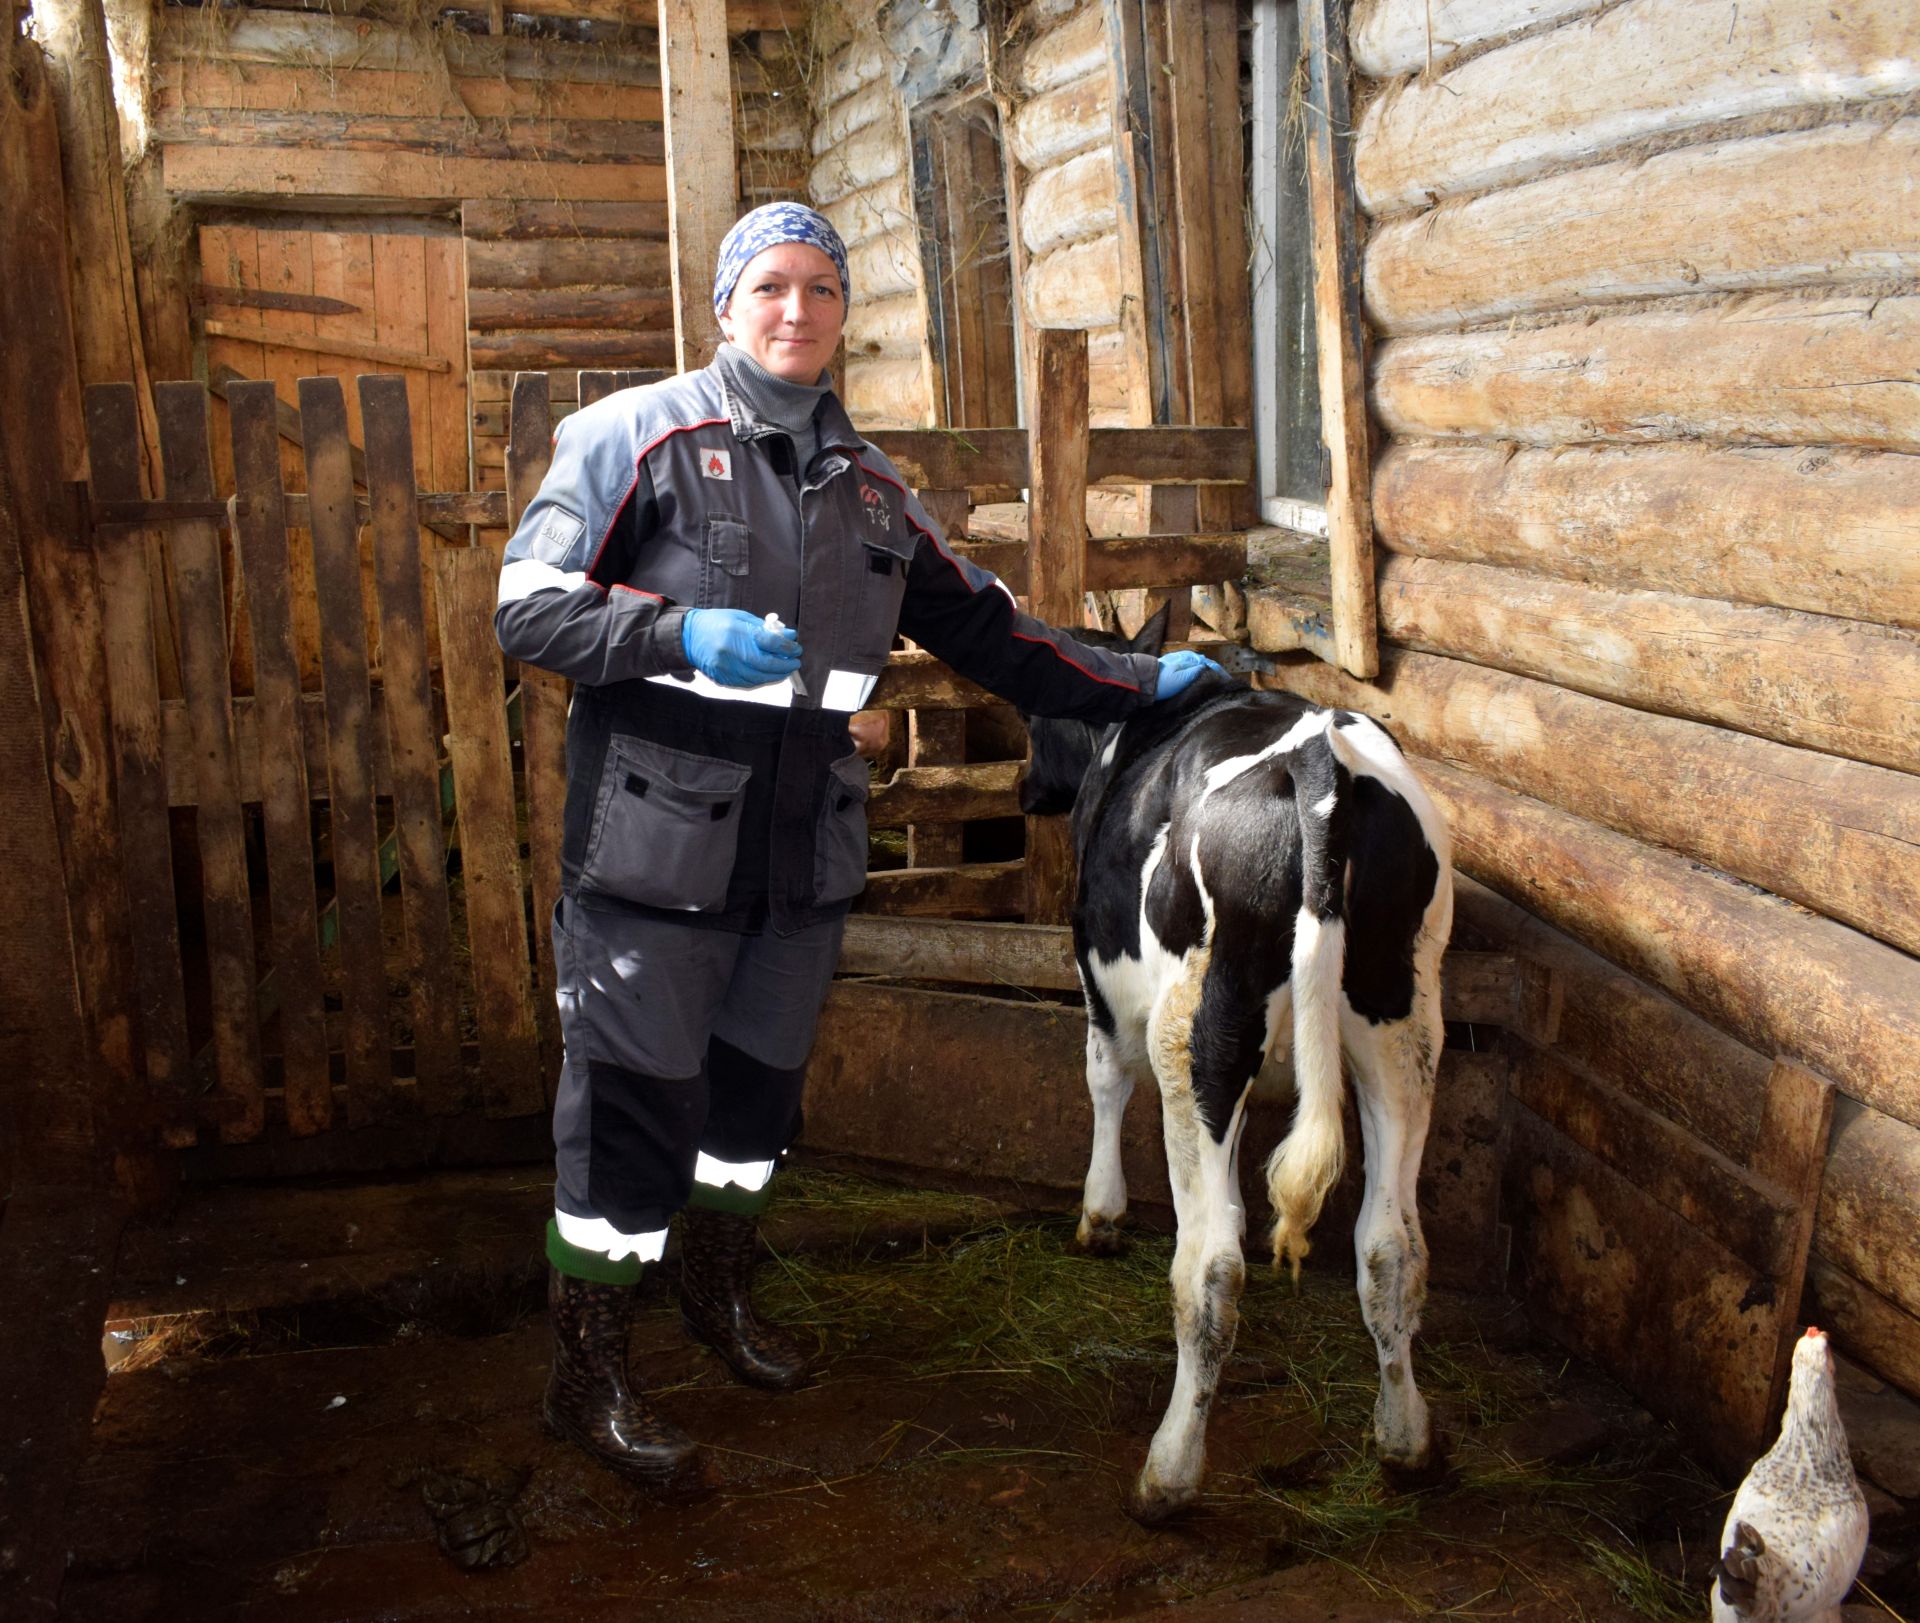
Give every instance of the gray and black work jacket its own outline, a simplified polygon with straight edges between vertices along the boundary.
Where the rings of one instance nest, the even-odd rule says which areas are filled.
[[[727,929],[792,931],[843,912],[865,883],[867,770],[847,733],[900,631],[979,684],[1030,712],[1108,723],[1153,700],[1159,667],[1151,657],[1091,650],[1021,612],[995,576],[956,556],[886,458],[858,435],[831,392],[818,408],[819,450],[799,469],[791,435],[754,415],[720,362],[693,373],[611,395],[561,421],[549,473],[505,549],[494,628],[507,655],[572,679],[562,888],[587,906],[655,912]],[[750,689],[725,688],[694,671],[682,645],[683,618],[694,608],[737,608],[793,626],[805,651],[799,680]]]

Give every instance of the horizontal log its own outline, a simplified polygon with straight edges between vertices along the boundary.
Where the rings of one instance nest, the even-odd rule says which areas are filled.
[[[1024,288],[1028,316],[1034,325],[1044,328],[1093,328],[1113,326],[1120,318],[1124,282],[1118,238],[1111,230],[1103,235],[1064,247],[1029,262]]]
[[[1679,310],[1605,316],[1590,323],[1388,340],[1377,352],[1373,382],[1374,409],[1390,432],[1398,435],[1500,439],[1541,446],[1591,441],[1710,440],[1920,450],[1920,393],[1899,358],[1920,353],[1920,297],[1801,299],[1763,295]]]
[[[1108,53],[1104,9],[1100,4],[1086,4],[1062,22],[1035,37],[1021,54],[1015,74],[1015,84],[1024,95],[1032,97],[1107,69]]]
[[[848,193],[832,202],[821,205],[821,210],[838,231],[849,250],[874,236],[884,233],[898,233],[911,236],[916,229],[908,176],[903,170],[868,187]]]
[[[1305,667],[1282,673],[1287,686],[1321,705],[1359,709],[1384,721],[1415,750],[1628,835],[1668,847],[1920,955],[1920,785],[1909,775],[1623,706],[1461,661],[1402,651],[1384,651],[1380,676],[1366,684],[1333,669]]]
[[[808,146],[807,109],[803,98],[795,93],[775,96],[763,95],[737,97],[734,110],[734,138],[743,162],[758,154],[775,153],[803,154]]]
[[[1712,1025],[1668,995],[1464,874],[1455,874],[1455,941],[1501,948],[1551,973],[1559,992],[1560,1011],[1551,1046],[1557,1056],[1581,1072],[1605,1082],[1742,1164],[1751,1159],[1760,1128],[1772,1061]]]
[[[467,241],[467,276],[469,288],[548,288],[587,285],[648,288],[670,295],[670,263],[665,239],[642,241],[609,237],[600,239],[474,240]]]
[[[1606,1084],[1583,1076],[1548,1052],[1522,1044],[1516,1055],[1510,1081],[1514,1097],[1575,1144],[1602,1160],[1647,1195],[1760,1273],[1777,1277],[1787,1271],[1798,1209],[1785,1193],[1766,1184],[1679,1127]]]
[[[860,90],[886,72],[888,60],[884,45],[876,32],[865,32],[832,53],[822,67],[816,91],[819,104],[828,107]]]
[[[1459,562],[1506,566],[1599,585],[1725,599],[1920,629],[1920,548],[1913,544],[1913,514],[1920,511],[1920,455],[1711,447],[1696,445],[1539,449],[1399,444],[1376,462],[1372,494],[1377,535],[1388,551]]]
[[[171,146],[163,149],[163,175],[167,191],[185,199],[261,197],[434,200],[456,201],[480,190],[507,197],[658,201],[665,197],[665,166],[647,163],[584,163],[444,157],[415,153],[373,153],[241,145],[226,146]]]
[[[1905,1312],[1817,1254],[1809,1262],[1810,1312],[1818,1313],[1818,1321],[1847,1353],[1915,1396],[1920,1398],[1920,1316]]]
[[[1282,586],[1247,589],[1244,598],[1246,639],[1250,647],[1261,653],[1305,651],[1330,664],[1337,663],[1333,632],[1333,619],[1329,578],[1316,593],[1309,595]]]
[[[469,78],[508,78],[544,81],[550,94],[569,84],[624,84],[659,89],[658,50],[638,40],[614,52],[603,45],[468,34],[449,27],[421,31],[322,12],[244,10],[214,29],[194,11],[165,8],[155,13],[151,48],[156,62],[244,62],[298,69],[317,74],[385,70]]]
[[[1089,435],[1088,478],[1091,484],[1242,484],[1252,477],[1253,447],[1250,431],[1240,428],[1094,428]],[[1018,429],[938,429],[906,432],[883,432],[874,436],[875,444],[895,463],[906,483],[917,488],[940,489],[986,486],[1020,487],[1028,483],[1027,436]]]
[[[1113,137],[1109,70],[1103,64],[1098,71],[1062,84],[1020,105],[1006,131],[1014,156],[1025,169],[1036,172],[1060,163],[1070,156],[1096,146],[1110,146]]]
[[[895,295],[918,292],[922,283],[918,239],[908,232],[890,232],[871,237],[847,252],[847,266],[853,299],[857,302],[887,298]]]
[[[538,331],[503,330],[469,334],[469,363],[477,367],[537,370],[553,367],[660,368],[673,366],[673,331],[637,332],[616,330],[557,329]]]
[[[919,353],[927,337],[924,306],[918,291],[890,296],[855,299],[848,311],[843,334],[849,356],[864,355]]]
[[[1360,201],[1370,214],[1391,214],[1465,192],[1527,180],[1562,164],[1591,161],[1636,141],[1748,116],[1909,94],[1920,87],[1920,12],[1906,0],[1861,0],[1842,8],[1821,0],[1744,0],[1735,12],[1684,0],[1629,0],[1604,12],[1488,52],[1427,80],[1404,81],[1370,103],[1361,119],[1354,153]]]
[[[470,398],[474,401],[505,401],[510,399],[516,373],[510,370],[476,369],[469,373]],[[548,372],[548,399],[557,406],[563,403],[570,407],[578,405],[578,369],[555,369]]]
[[[673,328],[674,310],[672,298],[648,289],[573,287],[554,289],[468,289],[467,318],[469,329],[570,327],[648,331]]]
[[[847,411],[857,426],[908,427],[926,423],[933,416],[932,395],[926,367],[921,356],[906,358],[850,356],[845,364],[841,390]]]
[[[1354,68],[1365,76],[1381,78],[1416,72],[1441,64],[1463,49],[1548,22],[1561,21],[1599,9],[1608,0],[1357,0],[1347,33]]]
[[[961,919],[1008,917],[1022,912],[1024,893],[1023,863],[1015,862],[967,864],[952,868],[895,870],[869,873],[866,890],[856,905],[861,912],[900,916],[933,916]]]
[[[1760,1051],[1792,1056],[1833,1080],[1847,1095],[1913,1125],[1920,1125],[1920,1082],[1910,1060],[1920,1039],[1920,963],[1870,938],[1662,851],[1431,760],[1415,764],[1453,827],[1456,865],[1672,995],[1707,1019]]]
[[[562,239],[616,238],[630,246],[637,239],[667,243],[669,230],[668,209],[664,203],[555,202],[468,199],[461,206],[462,234],[469,239],[469,272],[476,239],[528,241]],[[660,261],[663,273],[669,263],[663,254]]]
[[[899,93],[889,79],[881,76],[854,93],[830,104],[815,120],[807,143],[814,157],[822,156],[857,133],[883,121],[897,119],[901,105]]]
[[[488,75],[469,77],[362,67],[318,73],[294,66],[192,59],[155,62],[153,81],[155,113],[171,108],[296,111],[414,116],[433,114],[458,118],[551,120],[556,111],[556,87],[538,79]],[[659,122],[664,115],[658,86],[610,84],[570,84],[560,91],[568,120]]]
[[[1906,1312],[1920,1317],[1920,1133],[1912,1126],[1848,1100],[1837,1101],[1822,1190],[1816,1244],[1825,1258]]]
[[[868,126],[814,162],[808,173],[807,192],[814,203],[821,207],[907,171],[905,142],[898,126],[892,120]]]
[[[1839,290],[1920,272],[1920,118],[1892,123],[1854,123],[1695,147],[1580,170],[1455,203],[1381,227],[1368,243],[1364,268],[1366,303],[1373,320],[1389,334],[1434,331],[1573,306],[1693,292],[1776,290],[1820,286]]]
[[[868,708],[890,710],[979,708],[1003,703],[993,693],[959,676],[929,653],[915,652],[894,652],[868,700]]]
[[[1081,984],[1075,962],[1071,929],[1065,926],[970,922],[938,919],[903,920],[855,915],[849,918],[837,972],[841,973],[1049,990],[1078,990]]]
[[[1660,593],[1612,591],[1482,566],[1390,556],[1379,570],[1379,614],[1384,639],[1427,653],[1455,656],[1648,710],[1710,722],[1785,743],[1911,772],[1920,770],[1920,634],[1850,621]]]
[[[155,109],[151,136],[156,144],[223,145],[249,140],[270,146],[326,145],[337,150],[414,152],[448,157],[535,160],[571,163],[587,160],[664,163],[664,126],[657,122],[562,118],[480,117],[463,113],[443,118],[328,110],[193,109],[163,104]]]
[[[1016,761],[971,764],[908,766],[899,768],[888,782],[875,786],[868,804],[868,824],[877,827],[902,827],[922,823],[952,823],[1020,815],[1017,788],[1024,764]]]
[[[1047,255],[1067,245],[1112,233],[1116,216],[1116,174],[1113,153],[1098,147],[1029,177],[1019,205],[1022,238],[1030,254]]]

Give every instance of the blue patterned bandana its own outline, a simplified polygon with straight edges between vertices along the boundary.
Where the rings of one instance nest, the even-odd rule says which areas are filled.
[[[814,246],[828,256],[838,271],[844,301],[851,303],[846,248],[832,224],[819,212],[799,203],[778,202],[763,205],[742,216],[730,229],[720,246],[712,300],[716,314],[725,312],[740,275],[756,255],[773,246],[792,242]]]

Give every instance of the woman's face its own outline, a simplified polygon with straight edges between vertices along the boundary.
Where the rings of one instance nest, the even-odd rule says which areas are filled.
[[[736,283],[727,309],[718,319],[724,336],[775,376],[800,384],[815,384],[836,350],[846,314],[839,276],[831,258],[812,244],[786,243],[767,248],[749,262]]]

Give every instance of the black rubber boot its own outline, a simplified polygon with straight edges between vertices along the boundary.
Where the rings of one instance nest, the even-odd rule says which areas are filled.
[[[623,1284],[603,1284],[564,1275],[556,1269],[550,1271],[549,1314],[554,1336],[553,1366],[543,1405],[543,1421],[550,1434],[576,1444],[609,1468],[658,1487],[670,1485],[685,1474],[698,1456],[695,1443],[628,1386],[626,1366],[627,1334],[633,1311],[635,1286]]]
[[[798,1340],[786,1330],[757,1318],[750,1297],[750,1281],[756,1259],[757,1221],[753,1216],[690,1207],[681,1214],[682,1317],[689,1333],[716,1352],[741,1382],[775,1391],[791,1391],[804,1384],[808,1371],[806,1357]]]

